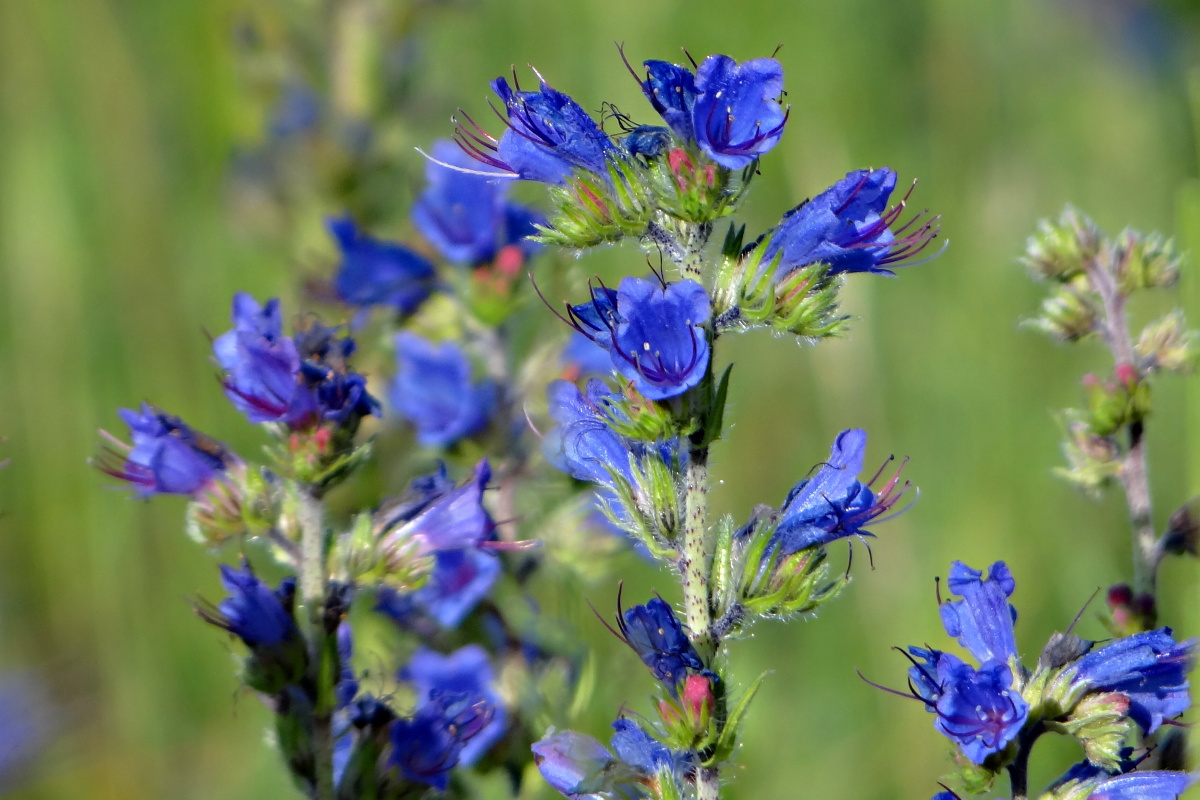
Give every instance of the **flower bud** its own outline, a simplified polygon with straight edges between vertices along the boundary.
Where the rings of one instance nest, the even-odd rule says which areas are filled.
[[[1186,329],[1186,322],[1182,312],[1175,310],[1144,328],[1136,344],[1136,351],[1144,361],[1145,369],[1160,369],[1187,375],[1193,371],[1200,356],[1200,345],[1197,341],[1197,332]]]
[[[1079,275],[1075,280],[1057,289],[1043,301],[1038,315],[1025,324],[1063,342],[1075,342],[1087,338],[1096,332],[1101,311],[1098,300],[1086,285],[1086,279]]]
[[[1095,693],[1084,698],[1075,707],[1063,725],[1066,731],[1078,740],[1083,748],[1089,762],[1096,766],[1109,769],[1118,768],[1121,762],[1121,751],[1131,732],[1132,722],[1128,715],[1130,704],[1129,697],[1117,692]]]
[[[1163,547],[1166,552],[1178,555],[1188,554],[1194,556],[1198,556],[1198,543],[1200,543],[1200,496],[1190,500],[1182,506],[1175,510],[1169,518],[1168,527],[1163,539]]]
[[[1035,278],[1068,282],[1085,272],[1089,261],[1097,257],[1104,243],[1104,236],[1097,226],[1088,218],[1068,205],[1056,223],[1046,220],[1039,222],[1037,233],[1029,239],[1023,261],[1029,271]]]
[[[1126,228],[1118,237],[1114,245],[1113,261],[1116,268],[1116,274],[1121,290],[1127,294],[1140,289],[1151,288],[1168,288],[1176,284],[1179,277],[1182,258],[1175,250],[1173,242],[1156,233],[1147,235]]]

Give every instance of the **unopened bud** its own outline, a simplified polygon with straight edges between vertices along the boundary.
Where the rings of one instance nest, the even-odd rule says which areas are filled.
[[[1144,362],[1147,369],[1160,369],[1185,374],[1192,372],[1200,358],[1200,344],[1197,340],[1197,332],[1187,329],[1185,319],[1181,311],[1175,310],[1158,320],[1147,325],[1142,332],[1136,345],[1136,351]]]
[[[1084,273],[1089,262],[1097,256],[1104,242],[1103,234],[1092,221],[1071,207],[1067,207],[1057,222],[1044,220],[1039,223],[1037,233],[1029,239],[1023,261],[1033,276],[1039,279],[1051,279],[1063,282],[1069,281]]]
[[[1197,497],[1175,510],[1169,518],[1168,527],[1163,539],[1163,547],[1166,552],[1178,555],[1186,554],[1194,556],[1200,555],[1198,544],[1200,540],[1200,497]]]

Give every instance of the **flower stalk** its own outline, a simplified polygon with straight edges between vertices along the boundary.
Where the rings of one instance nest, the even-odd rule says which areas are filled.
[[[329,702],[334,694],[330,685],[333,678],[324,667],[327,636],[323,620],[327,589],[326,541],[323,504],[313,486],[301,485],[296,490],[298,505],[297,513],[301,539],[299,572],[300,598],[303,611],[302,627],[308,647],[309,679],[315,688],[317,704],[314,710],[312,731],[314,760],[314,800],[335,800],[332,723]]]

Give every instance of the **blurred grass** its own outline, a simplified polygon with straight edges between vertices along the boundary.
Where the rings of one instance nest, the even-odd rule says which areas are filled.
[[[1052,411],[1078,401],[1076,376],[1107,364],[1099,350],[1058,348],[1015,326],[1040,298],[1015,262],[1035,221],[1072,201],[1112,231],[1125,224],[1177,234],[1200,247],[1200,194],[1185,72],[1189,31],[1183,17],[1165,20],[1177,49],[1150,60],[1079,3],[844,0],[838,3],[592,0],[522,0],[447,7],[425,33],[421,97],[429,116],[410,123],[429,138],[447,134],[453,109],[483,110],[487,80],[527,61],[590,109],[607,99],[647,120],[650,115],[612,46],[622,41],[631,59],[726,52],[743,59],[781,49],[793,111],[785,140],[767,159],[745,216],[755,232],[853,167],[885,164],[920,182],[914,201],[942,212],[951,247],[939,260],[890,279],[855,278],[844,299],[858,319],[849,338],[811,351],[761,334],[736,338],[725,354],[736,363],[731,435],[715,450],[716,508],[741,517],[753,502],[774,502],[825,453],[834,432],[854,424],[870,429],[869,460],[907,453],[922,500],[873,544],[874,571],[856,548],[854,586],[818,620],[764,625],[734,651],[734,670],[745,679],[773,668],[752,715],[729,797],[927,798],[950,762],[922,709],[866,687],[853,672],[898,685],[904,666],[890,645],[941,640],[932,583],[954,557],[979,565],[1004,557],[1018,576],[1019,636],[1029,654],[1071,619],[1096,588],[1126,577],[1127,535],[1117,498],[1089,503],[1048,474],[1059,461]],[[114,408],[150,399],[251,453],[257,440],[215,389],[202,330],[222,330],[233,290],[290,294],[298,267],[278,252],[238,233],[223,204],[230,153],[255,120],[239,87],[230,44],[237,0],[0,3],[0,432],[10,464],[0,478],[0,668],[35,665],[56,694],[61,736],[20,798],[238,798],[290,796],[273,756],[261,744],[267,715],[249,695],[238,693],[224,638],[197,624],[188,606],[192,593],[218,594],[209,558],[180,534],[180,502],[132,503],[85,466],[100,426],[116,426]],[[1195,384],[1163,381],[1149,435],[1159,512],[1200,490],[1200,399]],[[625,700],[637,711],[651,687],[638,665],[622,653],[596,694],[595,735]],[[1199,627],[1195,563],[1170,565],[1164,618],[1189,634]],[[591,255],[585,269],[641,271],[644,258],[630,247]],[[558,607],[608,647],[578,596],[558,598]],[[1183,286],[1194,321],[1200,319],[1200,281],[1192,274]],[[641,583],[665,590],[670,582],[641,570]],[[605,586],[590,599],[606,608],[613,593]]]

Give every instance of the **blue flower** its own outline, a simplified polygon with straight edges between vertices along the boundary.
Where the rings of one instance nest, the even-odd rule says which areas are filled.
[[[699,383],[707,372],[710,354],[706,328],[711,315],[711,305],[703,287],[691,280],[668,284],[629,277],[622,280],[617,290],[602,288],[593,290],[592,302],[569,308],[569,320],[575,329],[609,352],[615,370],[632,382],[637,390],[648,399],[657,400],[678,396]]]
[[[381,552],[393,548],[405,549],[415,546],[418,555],[429,555],[437,552],[477,547],[482,543],[493,538],[495,525],[482,502],[483,493],[491,476],[490,466],[485,458],[476,466],[473,477],[461,486],[441,493],[422,506],[408,518],[392,515],[385,524],[393,527],[382,538],[380,544]]]
[[[915,697],[925,702],[927,709],[936,715],[935,727],[958,746],[966,757],[974,763],[981,764],[990,755],[1000,751],[1019,733],[1028,715],[1028,705],[1015,688],[1012,669],[1006,664],[998,661],[985,662],[978,670],[951,654],[917,648],[908,648],[914,664],[909,671],[910,685]]]
[[[619,613],[617,621],[620,636],[633,650],[659,681],[672,691],[687,677],[689,670],[700,671],[705,667],[670,606],[660,598],[654,598],[644,605],[636,605]]]
[[[753,59],[740,64],[726,55],[711,55],[699,66],[695,78],[695,97],[692,112],[695,138],[701,150],[719,164],[729,169],[742,169],[776,145],[782,133],[788,115],[776,100],[783,91],[783,72],[780,63],[772,58]],[[661,73],[667,80],[668,89],[676,76],[668,76],[665,70]]]
[[[507,711],[494,685],[494,672],[486,651],[480,645],[466,645],[448,656],[420,647],[400,673],[400,678],[413,684],[417,697],[418,709],[432,703],[440,696],[456,695],[466,699],[472,704],[486,710],[488,718],[463,745],[458,754],[458,763],[468,766],[476,762],[497,741],[504,735],[507,725]]]
[[[696,97],[695,75],[687,68],[659,60],[648,60],[643,63],[647,71],[645,80],[640,81],[643,92],[655,110],[663,119],[674,134],[685,143],[695,141],[695,125],[693,113]]]
[[[1098,783],[1088,796],[1088,800],[1174,800],[1181,795],[1196,782],[1196,776],[1185,772],[1159,771],[1141,771],[1108,778]]]
[[[320,99],[309,87],[299,83],[294,82],[286,87],[272,109],[268,123],[268,131],[272,137],[281,140],[304,135],[314,130],[320,122],[322,113]]]
[[[605,176],[609,158],[615,157],[619,151],[590,116],[572,98],[552,88],[539,76],[539,91],[514,91],[502,77],[492,82],[492,87],[505,106],[507,130],[498,142],[467,118],[470,128],[460,125],[455,134],[456,142],[475,159],[507,173],[511,177],[554,184],[562,184],[575,168]]]
[[[403,777],[443,790],[447,787],[449,771],[459,764],[465,747],[489,725],[495,709],[477,694],[457,692],[436,692],[418,707],[413,717],[396,719],[391,726],[392,751],[389,762],[399,769]]]
[[[233,328],[213,341],[214,356],[226,373],[223,383],[226,394],[252,423],[282,422],[294,430],[307,428],[328,420],[351,428],[364,416],[380,412],[378,402],[367,392],[365,378],[347,370],[346,360],[354,350],[354,341],[347,337],[337,338],[338,329],[311,322],[292,338],[283,337],[279,301],[273,298],[261,306],[249,295],[238,292],[233,301]]]
[[[999,561],[993,563],[985,580],[981,573],[956,560],[951,566],[947,582],[950,593],[963,599],[944,602],[939,609],[946,632],[974,655],[980,662],[995,661],[1005,663],[1018,658],[1013,624],[1016,618],[1016,610],[1006,601],[1015,589],[1015,581],[1005,562]]]
[[[482,430],[486,426],[496,401],[496,385],[490,381],[474,382],[471,377],[471,366],[466,354],[459,346],[449,341],[435,344],[411,332],[400,332],[395,338],[399,370],[390,387],[390,396],[393,406],[401,416],[416,427],[418,441],[425,446],[447,447]]]
[[[818,262],[827,264],[831,275],[860,272],[894,275],[891,269],[921,252],[938,233],[937,218],[922,221],[919,215],[893,232],[893,228],[904,209],[904,200],[889,210],[887,205],[896,183],[896,175],[891,169],[853,171],[819,195],[787,212],[768,238],[763,258],[766,263],[779,256],[776,278],[780,279],[798,269]]]
[[[310,393],[298,391],[300,357],[294,342],[282,334],[282,322],[278,299],[272,298],[261,306],[248,294],[239,292],[234,295],[232,317],[234,328],[213,340],[213,356],[226,373],[223,383],[227,395],[236,408],[244,413],[251,422],[299,421],[312,416],[315,410],[315,401]]]
[[[524,237],[536,234],[536,224],[543,221],[537,213],[526,207],[506,202],[507,186],[502,172],[490,178],[475,171],[464,171],[475,163],[467,153],[448,140],[439,140],[432,146],[432,158],[426,165],[427,187],[417,200],[411,213],[414,226],[445,258],[453,262],[473,265],[491,261],[501,247],[519,244],[527,257],[538,246]]]
[[[613,474],[633,482],[631,460],[634,456],[635,444],[612,430],[607,421],[610,403],[617,397],[600,379],[592,379],[587,383],[585,395],[575,384],[562,380],[553,381],[547,388],[550,416],[558,424],[548,432],[542,443],[543,453],[552,465],[578,479],[609,486],[613,484]]]
[[[349,621],[343,621],[338,625],[336,636],[338,660],[340,668],[338,681],[335,687],[336,702],[339,709],[348,707],[354,700],[358,693],[359,685],[353,666],[353,631]]]
[[[1138,633],[1089,652],[1068,668],[1063,676],[1081,691],[1113,691],[1126,695],[1130,701],[1129,715],[1147,735],[1153,733],[1165,719],[1176,717],[1190,706],[1188,673],[1192,668],[1197,641],[1176,642],[1169,627],[1158,630]]]
[[[612,725],[614,732],[610,743],[617,756],[625,763],[648,775],[652,775],[665,767],[675,768],[680,760],[671,750],[653,738],[635,721],[625,718],[618,718]]]
[[[412,314],[430,294],[434,286],[435,276],[433,265],[418,253],[397,243],[377,239],[362,231],[349,216],[338,219],[329,219],[326,224],[337,243],[342,257],[334,281],[335,290],[342,301],[355,306],[387,305],[404,314]]]
[[[387,588],[380,590],[378,609],[402,624],[409,621],[413,614],[422,613],[432,618],[444,629],[455,629],[488,594],[502,570],[501,564],[495,555],[482,549],[467,548],[434,552],[434,565],[425,583],[415,591],[403,594]]]
[[[291,610],[295,589],[295,581],[291,578],[285,579],[277,590],[273,590],[257,578],[248,565],[241,570],[221,564],[222,583],[231,594],[217,605],[215,611],[201,609],[201,615],[207,621],[237,636],[250,648],[271,648],[295,638],[298,634]]]
[[[546,737],[532,745],[534,761],[543,777],[551,787],[570,799],[596,796],[595,792],[602,787],[600,778],[613,761],[612,755],[602,744],[592,737],[567,730]]]
[[[848,429],[839,434],[832,445],[829,458],[813,477],[800,482],[790,491],[778,513],[773,539],[779,556],[787,556],[806,548],[825,544],[851,535],[872,536],[864,527],[893,508],[910,486],[899,482],[899,469],[877,493],[857,479],[862,467],[867,434],[862,429]],[[767,551],[774,554],[774,546]]]
[[[644,788],[662,767],[679,768],[683,759],[649,736],[636,722],[622,718],[613,723],[614,733],[610,743],[617,757],[594,738],[568,730],[549,735],[531,746],[535,763],[546,781],[556,790],[571,800],[589,800],[602,797],[639,797],[645,794]]]
[[[128,445],[110,435],[104,434],[111,447],[101,453],[96,463],[98,468],[111,476],[127,482],[143,497],[155,494],[177,494],[194,496],[226,471],[238,460],[219,442],[192,429],[177,417],[168,415],[148,404],[143,404],[140,412],[121,408],[118,413],[129,428],[132,445]]]

